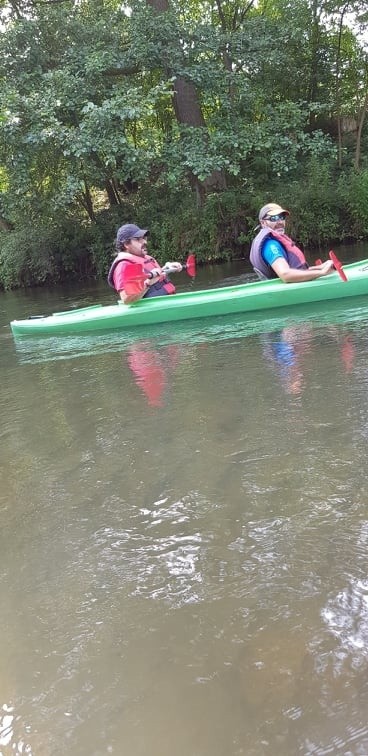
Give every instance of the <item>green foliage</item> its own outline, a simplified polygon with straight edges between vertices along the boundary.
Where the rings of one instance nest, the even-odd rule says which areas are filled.
[[[57,283],[69,277],[80,281],[91,273],[91,258],[89,248],[90,239],[88,229],[65,222],[63,226],[55,227],[38,227],[30,226],[8,233],[0,233],[0,284],[5,289]]]
[[[44,283],[57,278],[50,252],[50,234],[45,231],[43,235],[34,229],[24,229],[10,233],[0,233],[0,281],[3,288],[7,289]]]
[[[292,235],[303,243],[306,247],[313,246],[321,247],[329,241],[341,239],[341,230],[339,220],[341,208],[337,189],[336,168],[331,159],[322,160],[313,156],[306,166],[301,180],[293,181],[288,189],[284,188],[281,201],[292,210],[291,225]]]
[[[242,257],[247,250],[246,240],[251,238],[259,208],[249,211],[249,197],[247,192],[240,192],[236,189],[209,195],[201,209],[196,204],[194,196],[188,193],[184,195],[177,191],[172,191],[167,199],[150,190],[147,195],[141,198],[139,215],[133,215],[134,219],[141,225],[150,229],[150,248],[162,263],[174,257],[184,261],[189,252],[195,252],[198,262],[221,261]]]
[[[331,240],[368,236],[367,203],[368,129],[363,125],[359,174],[351,170],[355,148],[354,132],[343,144],[343,171],[336,173],[336,112],[355,119],[361,112],[367,90],[366,50],[354,28],[345,25],[343,8],[336,1],[270,0],[243,5],[231,0],[209,4],[200,0],[171,0],[169,9],[157,16],[154,2],[134,0],[125,7],[113,0],[88,0],[70,5],[22,1],[1,6],[0,65],[0,227],[15,229],[1,235],[0,282],[6,287],[63,280],[69,276],[104,275],[111,259],[116,228],[128,219],[150,227],[152,243],[161,260],[178,255],[182,260],[193,247],[200,260],[226,259],[246,253],[260,206],[271,199],[287,204],[292,210],[292,232],[307,245],[322,245]],[[362,21],[363,3],[351,2],[348,10]],[[179,104],[173,95],[179,80],[188,86]],[[221,177],[221,191],[212,191],[216,177]]]
[[[349,230],[349,235],[356,239],[362,239],[368,237],[368,169],[364,169],[361,173],[353,170],[341,176],[338,185],[341,201],[345,207],[348,214],[346,226]]]

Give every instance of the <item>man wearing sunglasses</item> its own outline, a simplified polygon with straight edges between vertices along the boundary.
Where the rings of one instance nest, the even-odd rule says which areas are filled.
[[[183,266],[178,262],[166,263],[164,269],[160,267],[158,262],[148,254],[147,243],[148,230],[141,229],[133,224],[125,224],[118,229],[116,240],[116,249],[117,255],[112,263],[108,275],[108,284],[117,291],[125,304],[131,304],[143,298],[166,295],[175,293],[175,287],[166,276],[166,272],[180,272]]]
[[[334,264],[329,260],[316,266],[309,266],[301,249],[299,249],[293,240],[285,234],[285,226],[289,212],[276,203],[270,203],[261,208],[259,215],[260,230],[251,245],[250,260],[256,273],[261,279],[279,278],[286,283],[302,282],[316,279],[332,272]]]

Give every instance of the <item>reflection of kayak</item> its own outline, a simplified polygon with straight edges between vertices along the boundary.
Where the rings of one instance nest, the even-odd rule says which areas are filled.
[[[13,320],[10,325],[14,336],[58,334],[70,334],[117,329],[130,329],[137,326],[144,326],[192,319],[243,313],[259,314],[263,319],[267,310],[303,305],[363,295],[368,293],[368,260],[344,266],[349,281],[343,282],[337,272],[313,281],[294,284],[285,284],[278,279],[266,281],[260,281],[220,288],[182,293],[171,296],[149,298],[128,306],[121,303],[112,305],[98,305],[57,313],[47,316],[31,317],[25,320]]]
[[[152,350],[176,344],[185,344],[190,348],[195,345],[226,340],[238,340],[264,333],[270,333],[289,327],[305,326],[306,322],[313,327],[326,327],[331,325],[364,327],[368,320],[368,298],[365,295],[351,299],[322,302],[291,308],[282,308],[261,312],[236,314],[225,317],[221,316],[192,321],[185,321],[154,325],[150,327],[148,332],[140,328],[106,330],[86,333],[43,335],[15,339],[16,352],[21,362],[30,363],[69,359],[79,357],[129,351],[133,344],[144,344],[148,349],[148,342]]]

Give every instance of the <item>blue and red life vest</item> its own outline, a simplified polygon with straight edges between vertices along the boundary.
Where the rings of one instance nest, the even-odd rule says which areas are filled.
[[[147,255],[143,258],[125,251],[120,251],[113,261],[108,274],[107,280],[109,285],[115,289],[114,280],[114,271],[118,264],[122,262],[132,262],[140,265],[144,274],[148,274],[154,269],[161,268],[153,257]],[[149,286],[147,291],[142,298],[165,295],[174,294],[176,290],[174,286],[163,273],[162,276],[156,283]]]
[[[270,237],[278,241],[284,249],[285,257],[290,267],[294,269],[308,269],[308,265],[303,252],[297,246],[291,238],[284,234],[266,228],[262,228],[253,241],[250,252],[250,261],[254,269],[258,270],[262,274],[267,278],[277,278],[277,274],[273,270],[265,261],[262,256],[262,249],[266,240]]]

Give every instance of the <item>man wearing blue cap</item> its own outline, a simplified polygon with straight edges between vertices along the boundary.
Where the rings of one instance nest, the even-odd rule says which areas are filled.
[[[166,272],[179,272],[183,269],[181,263],[177,262],[166,263],[164,268],[161,268],[157,261],[147,253],[147,240],[148,230],[142,229],[133,224],[125,224],[118,229],[116,240],[117,255],[112,264],[108,276],[108,282],[119,294],[125,304],[131,304],[143,298],[166,295],[175,293],[175,286],[167,279]]]

